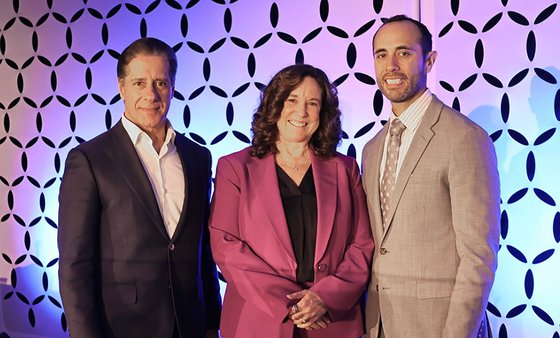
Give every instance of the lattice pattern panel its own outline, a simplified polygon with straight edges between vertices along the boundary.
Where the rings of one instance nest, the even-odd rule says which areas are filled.
[[[175,95],[169,116],[175,128],[211,150],[216,163],[218,157],[245,147],[250,139],[250,123],[261,89],[275,72],[293,62],[306,62],[322,68],[338,86],[343,116],[344,141],[338,150],[360,158],[362,148],[387,119],[390,108],[375,85],[370,41],[382,18],[401,13],[422,18],[434,34],[436,48],[441,52],[430,80],[432,91],[483,126],[494,138],[499,157],[503,199],[502,238],[497,279],[491,295],[489,313],[494,334],[500,337],[558,337],[560,295],[554,290],[558,282],[560,219],[555,201],[560,190],[552,173],[559,164],[557,127],[560,116],[558,57],[560,50],[555,36],[560,28],[560,12],[555,1],[459,0],[444,1],[320,0],[298,1],[223,0],[159,1],[74,0],[0,1],[0,8],[0,206],[0,336],[67,337],[67,329],[58,291],[56,234],[57,224],[57,197],[64,160],[69,149],[109,128],[123,115],[116,84],[116,57],[128,43],[141,36],[154,36],[163,39],[177,50],[179,65]]]
[[[498,337],[559,337],[560,313],[560,296],[555,285],[560,285],[560,275],[558,268],[560,261],[560,215],[556,201],[560,199],[560,182],[554,178],[554,171],[560,164],[560,138],[557,132],[560,119],[560,63],[557,55],[560,51],[557,35],[560,27],[560,10],[556,1],[531,1],[497,1],[437,1],[435,5],[438,10],[434,17],[435,33],[438,37],[436,47],[441,51],[435,76],[440,97],[484,127],[492,137],[498,154],[502,197],[501,242],[497,275],[490,297],[488,312],[494,335]]]

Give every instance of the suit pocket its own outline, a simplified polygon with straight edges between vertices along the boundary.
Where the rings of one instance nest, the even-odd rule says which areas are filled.
[[[412,172],[408,180],[408,184],[429,184],[438,181],[439,175],[439,171],[435,170],[430,170],[426,169],[422,168],[424,169],[417,169]]]
[[[416,285],[418,299],[423,299],[442,298],[451,297],[452,292],[454,287],[454,281],[448,281],[444,280],[440,281],[434,280],[429,281],[418,281]]]
[[[131,304],[135,304],[137,300],[137,292],[135,284],[125,283],[119,283],[117,284],[111,284],[103,285],[102,290],[103,301],[106,303],[114,303]]]

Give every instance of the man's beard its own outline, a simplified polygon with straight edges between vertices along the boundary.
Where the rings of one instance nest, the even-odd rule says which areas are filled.
[[[390,102],[399,103],[405,102],[415,96],[420,89],[418,85],[419,83],[417,77],[409,78],[405,76],[404,81],[406,85],[404,88],[394,89],[387,89],[388,84],[382,79],[382,84],[379,88],[383,94]]]

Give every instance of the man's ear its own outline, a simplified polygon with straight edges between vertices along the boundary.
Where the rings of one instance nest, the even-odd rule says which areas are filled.
[[[437,51],[431,51],[426,55],[425,62],[426,73],[429,73],[431,70],[436,60],[437,56]]]
[[[119,93],[121,100],[125,101],[124,100],[124,79],[118,78],[117,77],[117,81]]]

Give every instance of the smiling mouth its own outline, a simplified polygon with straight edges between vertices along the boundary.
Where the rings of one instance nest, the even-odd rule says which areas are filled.
[[[390,85],[395,85],[399,84],[403,82],[403,79],[399,78],[392,78],[390,79],[385,79],[385,82]]]
[[[296,127],[303,127],[307,125],[307,123],[305,122],[296,121],[292,120],[288,120],[288,123]]]

